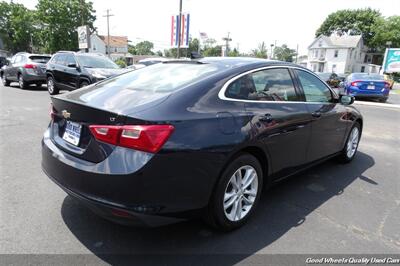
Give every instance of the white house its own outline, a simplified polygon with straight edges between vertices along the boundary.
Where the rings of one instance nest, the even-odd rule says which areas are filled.
[[[344,73],[361,72],[378,73],[381,66],[376,64],[379,60],[379,54],[368,53],[368,48],[363,44],[362,35],[356,35],[352,36],[346,35],[333,35],[329,36],[321,35],[315,39],[308,48],[308,57],[307,68],[315,72],[325,72]]]
[[[122,58],[126,60],[128,64],[132,64],[133,56],[132,54],[128,53],[128,40],[127,36],[110,36],[110,58],[115,61],[116,60]],[[97,52],[102,54],[107,55],[108,51],[107,49],[108,37],[103,35],[92,34],[90,38],[90,45],[89,52]]]

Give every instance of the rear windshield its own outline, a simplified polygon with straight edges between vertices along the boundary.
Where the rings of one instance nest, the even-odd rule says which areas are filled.
[[[46,64],[50,59],[52,57],[46,56],[30,56],[29,59],[34,62],[38,63],[42,63]]]
[[[106,57],[102,56],[92,56],[78,55],[77,57],[80,65],[87,68],[96,68],[113,69],[117,69],[120,67],[112,61]]]
[[[354,73],[356,74],[352,74],[352,80],[356,80],[354,79],[361,80],[384,80],[384,79],[383,75],[376,74],[360,73]]]
[[[183,86],[201,79],[208,75],[215,73],[218,69],[218,65],[211,64],[176,63],[175,63],[164,63],[160,64],[156,64],[121,75],[108,81],[109,85],[131,90],[161,92],[171,92]]]

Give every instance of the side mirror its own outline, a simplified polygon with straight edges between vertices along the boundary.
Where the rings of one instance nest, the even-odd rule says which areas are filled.
[[[354,103],[354,97],[350,95],[341,95],[340,98],[340,103],[344,105],[352,105],[350,104]]]
[[[67,66],[70,68],[77,68],[77,65],[74,63],[69,63]]]

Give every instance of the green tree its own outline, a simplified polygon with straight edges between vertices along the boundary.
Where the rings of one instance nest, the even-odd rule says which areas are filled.
[[[221,56],[222,52],[222,46],[220,45],[215,45],[217,46],[209,47],[205,48],[203,51],[202,55],[204,56],[208,56],[212,57],[217,56]]]
[[[283,46],[278,46],[274,48],[274,56],[277,60],[289,62],[293,62],[293,57],[297,56],[296,55],[296,50],[288,48],[286,44],[281,45]]]
[[[258,45],[258,48],[252,50],[252,56],[260,58],[267,58],[267,51],[268,51],[266,47],[265,42],[263,42]]]
[[[373,38],[376,33],[375,23],[381,18],[381,14],[378,10],[374,10],[370,8],[365,9],[361,9],[353,10],[345,9],[347,10],[340,10],[330,14],[316,31],[316,37],[322,34],[328,36],[335,32],[352,35],[362,35],[364,43],[368,46],[370,46]]]
[[[136,47],[134,45],[128,44],[128,52],[133,55],[136,55],[137,53]]]
[[[386,19],[382,18],[379,18],[373,28],[375,34],[372,40],[372,46],[376,48],[382,52],[387,45],[385,44],[390,41],[392,44],[389,46],[394,47],[400,47],[400,16],[392,16]]]
[[[14,3],[13,2],[9,3],[2,1],[0,4],[0,36],[4,43],[6,49],[14,53],[22,51],[32,51],[31,40],[35,40],[37,35],[37,31],[35,27],[34,17],[34,12],[24,7],[23,5]]]
[[[153,55],[152,49],[154,48],[154,44],[152,42],[148,41],[143,41],[141,42],[140,42],[135,45],[136,51],[138,55]]]
[[[229,51],[228,54],[229,57],[236,57],[240,56],[240,53],[237,48],[233,48],[235,49]]]
[[[61,50],[78,50],[78,44],[77,27],[83,25],[88,25],[93,32],[94,30],[93,22],[94,22],[96,18],[94,14],[93,4],[84,0],[39,0],[37,6],[36,18],[40,22],[41,28],[41,35],[40,33],[41,40],[46,52],[52,53]]]

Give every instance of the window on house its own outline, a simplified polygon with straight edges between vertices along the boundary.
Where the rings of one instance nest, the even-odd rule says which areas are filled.
[[[319,41],[318,46],[321,47],[322,47],[322,41]]]
[[[339,50],[335,50],[334,53],[334,57],[337,58],[339,53]]]
[[[365,71],[365,66],[361,66],[361,72],[364,73]]]
[[[332,72],[335,73],[336,73],[336,70],[337,66],[338,65],[334,64],[332,66]]]

